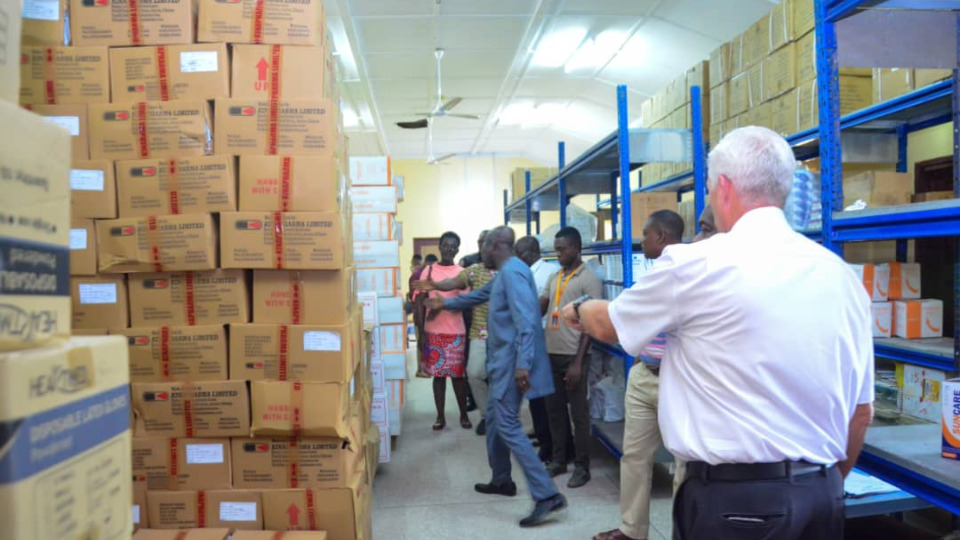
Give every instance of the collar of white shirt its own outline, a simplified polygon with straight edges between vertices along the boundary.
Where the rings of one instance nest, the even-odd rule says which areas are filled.
[[[769,233],[776,233],[793,231],[787,222],[782,209],[774,206],[766,206],[753,209],[744,214],[732,227],[730,232],[736,234],[740,234],[752,232]],[[778,230],[770,228],[775,226]]]

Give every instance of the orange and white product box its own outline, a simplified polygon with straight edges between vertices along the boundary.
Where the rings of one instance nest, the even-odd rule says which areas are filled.
[[[390,185],[392,180],[391,161],[389,157],[383,156],[364,156],[360,157],[350,157],[350,178],[353,186],[386,186]]]
[[[397,226],[393,214],[389,213],[355,213],[353,216],[353,232],[355,241],[376,241],[397,240],[396,232]]]
[[[194,0],[169,0],[145,2],[133,0],[69,0],[69,15],[72,41],[75,46],[116,46],[135,45],[188,44],[193,42],[193,20]]]
[[[398,210],[398,200],[397,191],[394,186],[353,186],[351,189],[351,200],[353,209],[355,213],[396,213]]]
[[[890,280],[889,299],[919,299],[921,296],[921,266],[917,263],[896,263],[889,263],[890,275]]]
[[[322,0],[299,0],[295,2],[257,2],[257,0],[234,0],[227,2],[216,0],[199,0],[198,42],[256,43],[317,46],[323,45],[326,26]],[[314,68],[321,71],[322,63]]]
[[[89,122],[90,154],[93,159],[121,160],[155,158],[175,158],[212,154],[211,133],[212,129],[211,114],[208,102],[204,100],[182,100],[165,102],[132,102],[89,105]]]
[[[871,306],[871,312],[873,321],[872,325],[873,337],[878,338],[888,338],[892,337],[892,324],[893,306],[891,302],[874,302]]]
[[[922,300],[898,300],[893,302],[893,332],[895,336],[909,339],[942,337],[943,301],[936,299],[924,299]]]
[[[294,155],[298,154],[334,156],[338,145],[336,104],[330,99],[269,99],[264,97],[243,99],[217,99],[215,103],[215,148],[217,153],[235,155]]]
[[[227,47],[222,44],[202,44],[117,48],[110,49],[110,71],[113,102],[160,101],[199,99],[206,100],[230,96]]]
[[[382,354],[387,354],[404,353],[406,350],[406,324],[384,324],[379,326],[380,348]]]
[[[886,265],[860,264],[854,264],[850,266],[864,285],[873,302],[883,302],[888,300],[890,281],[890,267]]]
[[[237,44],[232,47],[231,89],[233,98],[268,98],[272,96],[294,99],[307,99],[334,96],[324,95],[325,77],[325,70],[317,68],[325,63],[325,53],[322,47],[285,46],[281,45],[245,45]],[[270,86],[273,82],[277,84],[274,92]]]
[[[336,160],[332,157],[316,156],[260,156],[246,155],[239,158],[239,211],[341,211],[341,201],[346,197],[346,188]]]
[[[362,307],[364,324],[375,326],[379,326],[379,316],[378,295],[374,292],[359,292],[357,295],[358,300]]]
[[[942,440],[941,457],[960,461],[960,379],[950,379],[942,383],[941,390],[941,416]]]
[[[20,104],[31,104],[108,103],[110,99],[110,78],[107,51],[106,47],[57,47],[23,46],[21,50],[20,73]]]
[[[380,325],[393,324],[405,324],[404,298],[400,297],[382,297],[378,299],[378,320]]]
[[[371,268],[387,268],[400,266],[400,255],[399,242],[395,240],[390,241],[354,241],[354,264],[358,269]]]
[[[358,292],[373,292],[381,296],[392,296],[397,295],[400,288],[400,268],[369,268],[357,270],[357,288]]]

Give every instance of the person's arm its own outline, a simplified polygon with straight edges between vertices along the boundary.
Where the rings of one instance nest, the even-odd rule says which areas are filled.
[[[549,299],[545,296],[541,296],[539,299],[539,305],[541,317],[546,315],[549,308]]]
[[[838,467],[844,478],[847,476],[854,467],[862,450],[867,429],[872,422],[874,412],[872,403],[857,404],[857,406],[849,425],[846,459],[838,463]]]
[[[516,365],[518,384],[521,378],[521,372],[526,372],[527,378],[536,355],[535,339],[536,333],[542,324],[542,319],[538,314],[536,297],[531,290],[531,284],[523,273],[513,270],[501,274],[507,273],[505,287],[512,320],[517,332],[515,345],[517,353]]]
[[[496,278],[488,283],[483,287],[453,298],[449,298],[444,301],[443,309],[457,312],[466,310],[488,302],[490,298],[493,284]]]
[[[467,289],[469,286],[469,281],[465,271],[456,277],[437,282],[430,280],[419,280],[414,282],[414,286],[419,289],[427,292],[435,290],[445,292]]]
[[[563,308],[563,315],[568,325],[582,331],[587,335],[605,343],[616,344],[619,340],[617,333],[609,313],[610,301],[600,300],[589,300],[580,305],[578,319],[572,303]]]
[[[569,391],[573,391],[580,382],[583,375],[583,361],[592,343],[592,338],[586,333],[582,333],[580,339],[577,353],[572,362],[565,375],[564,380]]]
[[[853,359],[858,370],[862,374],[859,391],[856,396],[857,405],[848,425],[848,438],[846,452],[846,459],[838,463],[838,467],[845,478],[854,467],[862,450],[867,429],[873,420],[873,402],[875,398],[875,388],[874,384],[875,372],[874,365],[875,361],[874,346],[871,327],[873,319],[870,313],[870,302],[863,293],[863,289],[859,289],[860,299],[860,313],[849,326],[855,332],[856,340],[856,347]]]

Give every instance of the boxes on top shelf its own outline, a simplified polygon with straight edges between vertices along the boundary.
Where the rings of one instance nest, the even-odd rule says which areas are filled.
[[[70,275],[94,275],[98,272],[97,263],[96,234],[94,219],[72,219],[71,223],[70,236]]]
[[[93,159],[106,159],[119,160],[157,158],[176,158],[212,154],[211,116],[208,102],[203,100],[181,100],[165,102],[135,102],[89,105],[89,118],[90,154]]]
[[[90,161],[84,160],[73,160],[70,173],[71,205],[72,218],[112,219],[117,217],[117,204],[116,183],[114,175],[114,165],[111,161],[103,160]]]
[[[129,316],[127,287],[125,276],[118,274],[101,274],[93,276],[75,276],[70,279],[70,283],[72,306],[72,326],[79,329],[104,328],[113,331],[129,327]]]
[[[769,41],[768,42],[768,54],[772,54],[782,47],[794,41],[798,35],[796,35],[795,14],[791,0],[786,0],[773,6],[768,16]]]
[[[396,213],[398,210],[398,200],[396,188],[393,186],[353,186],[350,191],[350,197],[353,211],[357,213]]]
[[[90,145],[88,133],[89,126],[88,121],[88,109],[87,104],[67,104],[65,105],[28,105],[24,107],[39,115],[49,122],[56,124],[70,133],[71,139],[71,159],[76,160],[90,160]]]
[[[110,64],[112,101],[116,103],[144,101],[207,100],[231,96],[226,43],[214,44],[164,45],[145,47],[110,48]]]
[[[119,214],[121,218],[144,217],[168,214],[187,214],[235,211],[237,206],[234,159],[230,156],[216,155],[212,156],[191,156],[176,158],[120,161],[116,162],[117,190],[119,202]]]
[[[868,171],[843,179],[844,208],[858,201],[866,202],[869,208],[892,206],[911,203],[914,187],[914,179],[912,174],[881,171]]]
[[[633,234],[639,236],[647,219],[653,212],[664,209],[676,211],[677,205],[677,197],[676,193],[651,192],[651,193],[631,193],[632,219],[632,228]]]
[[[914,77],[915,87],[919,89],[934,83],[950,78],[952,75],[952,70],[948,69],[914,69]]]
[[[110,46],[180,44],[188,44],[193,42],[193,18],[194,4],[193,0],[166,0],[162,2],[135,2],[136,9],[131,9],[131,0],[94,1],[82,0],[69,0],[70,36],[75,46]]]
[[[228,379],[227,339],[223,325],[209,326],[170,326],[146,328],[129,328],[121,331],[128,341],[130,376],[132,382],[192,381],[215,381]]]
[[[400,266],[399,243],[395,240],[389,241],[358,241],[354,242],[354,248],[355,263],[358,269],[383,268],[397,268]]]
[[[214,528],[225,527],[237,530],[262,530],[263,526],[261,495],[259,491],[235,489],[231,490],[188,491],[150,491],[147,495],[147,512],[151,527],[159,529],[182,529],[194,527]]]
[[[787,0],[788,3],[792,4],[794,32],[794,36],[801,36],[814,30],[815,26],[815,17],[814,0]]]
[[[253,272],[253,322],[260,324],[285,324],[338,325],[348,321],[351,311],[355,305],[357,290],[356,272],[352,267],[344,270],[330,271],[293,271],[257,270]]]
[[[866,77],[839,75],[838,80],[840,114],[845,115],[870,106],[874,103],[871,94],[871,78]],[[815,79],[798,83],[797,94],[799,125],[799,130],[806,130],[819,125],[819,117],[817,81]]]
[[[249,302],[247,288],[246,274],[240,270],[216,270],[211,272],[190,272],[135,274],[129,275],[129,291],[132,328],[183,325],[208,325],[249,322]]]
[[[273,97],[288,99],[315,99],[323,97],[329,98],[333,97],[325,93],[327,70],[320,67],[324,65],[326,56],[324,47],[315,47],[272,45],[239,45],[232,46],[231,95],[234,99],[267,99]],[[271,83],[275,80],[277,84],[275,91],[271,91]]]
[[[335,212],[239,212],[221,214],[221,267],[226,268],[313,270],[317,269],[334,270],[344,268],[344,229],[342,216]]]
[[[769,102],[770,120],[770,124],[768,127],[784,136],[791,135],[799,131],[796,89],[791,91]]]
[[[349,383],[359,356],[358,347],[351,322],[335,326],[270,324],[254,324],[230,325],[230,378],[237,380],[277,380]]]
[[[532,190],[541,185],[558,172],[553,168],[517,168],[511,174],[512,196],[514,201],[526,194],[526,174],[529,170],[531,178],[530,189]]]
[[[346,187],[336,159],[332,157],[318,156],[265,156],[243,155],[239,161],[239,211],[285,211],[300,212],[337,211],[341,210],[341,202],[346,196]]]
[[[99,269],[103,272],[131,273],[136,272],[194,271],[214,270],[217,266],[217,239],[216,228],[211,214],[185,214],[181,215],[165,215],[97,221]]]
[[[890,269],[888,265],[860,264],[851,264],[850,267],[862,282],[867,293],[873,302],[882,302],[887,301],[889,293]]]
[[[873,98],[874,102],[880,103],[908,93],[912,91],[916,88],[914,77],[914,70],[906,68],[894,68],[890,69],[874,69],[872,78]]]
[[[324,45],[324,35],[326,26],[322,0],[304,0],[294,3],[283,3],[279,2],[263,4],[261,10],[256,9],[257,4],[256,0],[239,0],[235,2],[220,2],[216,0],[199,0],[199,17],[197,23],[197,42],[255,43],[318,46]]]
[[[796,81],[805,81],[815,78],[817,74],[816,45],[816,35],[813,31],[796,40]],[[873,71],[869,68],[839,68],[839,75],[843,75],[871,77]]]
[[[921,298],[921,268],[919,263],[910,263],[892,262],[888,264],[890,271],[890,282],[889,297],[892,299],[917,299]]]
[[[205,490],[232,489],[230,449],[230,440],[226,438],[207,439],[197,438],[133,438],[133,476],[138,477],[145,477],[149,490]]]
[[[923,299],[921,300],[893,300],[893,306],[894,328],[893,332],[895,336],[911,339],[939,337],[943,336],[943,302],[938,299]]]
[[[766,101],[792,90],[796,87],[796,46],[791,43],[784,46],[764,59],[762,72],[763,82],[763,100]]]
[[[891,302],[875,302],[871,303],[872,327],[873,338],[888,338],[892,337],[893,319],[893,307]]]
[[[66,15],[68,0],[23,0],[22,5],[22,10],[19,15],[21,19],[19,33],[13,32],[14,28],[10,27],[8,35],[12,36],[21,35],[20,40],[12,39],[7,41],[27,45],[37,45],[58,46],[69,45],[69,20]],[[7,57],[19,59],[19,54]],[[15,19],[11,11],[10,22]]]
[[[709,60],[709,80],[712,92],[713,88],[718,87],[731,78],[731,47],[730,43],[724,43],[711,52]]]
[[[23,46],[21,50],[20,75],[20,104],[108,103],[110,99],[110,74],[106,47],[75,47]]]
[[[283,99],[271,101],[265,97],[242,99],[218,99],[215,104],[216,114],[215,147],[217,153],[236,155],[282,155],[297,154],[334,156],[337,148],[337,105],[329,99]],[[275,113],[276,121],[269,120]]]
[[[758,64],[767,56],[770,42],[770,35],[769,18],[765,16],[758,20],[740,35],[739,48],[739,64],[740,72],[744,71]],[[737,51],[734,51],[733,55],[737,55]]]
[[[391,162],[389,157],[385,156],[353,156],[349,158],[350,174],[350,178],[352,186],[382,186],[391,185],[392,181]]]
[[[134,415],[134,435],[138,437],[243,437],[249,435],[249,396],[245,381],[223,381],[167,382],[131,383],[132,406]]]

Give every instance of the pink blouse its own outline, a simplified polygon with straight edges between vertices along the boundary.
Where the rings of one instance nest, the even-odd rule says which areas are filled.
[[[425,329],[426,333],[448,335],[466,335],[466,330],[462,313],[443,310],[433,320],[427,320]],[[439,264],[432,264],[432,274],[429,267],[425,267],[421,274],[421,279],[426,279],[428,275],[435,282],[456,278],[465,270],[458,265],[443,266]],[[438,295],[448,298],[455,297],[470,291],[470,289],[445,292],[437,291],[430,292],[431,297]]]

